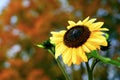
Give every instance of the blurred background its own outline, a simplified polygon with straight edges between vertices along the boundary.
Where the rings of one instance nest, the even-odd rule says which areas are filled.
[[[68,24],[67,22],[68,20],[72,20],[76,22],[81,19],[82,20],[89,16],[92,18],[98,18],[97,21],[104,21],[105,23],[103,27],[106,27],[110,29],[109,33],[110,37],[110,43],[111,45],[109,50],[107,51],[103,51],[102,50],[101,55],[109,57],[113,59],[116,59],[120,61],[120,58],[118,58],[120,55],[120,4],[120,0],[1,0],[0,3],[0,80],[65,80],[65,78],[55,61],[54,57],[49,53],[46,50],[36,47],[36,44],[38,44],[48,39],[51,35],[50,36],[50,31],[65,29]],[[118,68],[112,65],[100,63],[99,62],[95,68],[94,75],[94,80],[120,80],[120,68]],[[70,67],[69,67],[65,65],[67,71],[73,80],[87,80],[87,76],[84,64],[80,64],[82,65],[74,65]]]

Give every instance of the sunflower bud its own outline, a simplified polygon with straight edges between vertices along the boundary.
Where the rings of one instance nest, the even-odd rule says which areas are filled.
[[[49,39],[47,40],[42,43],[37,45],[38,47],[46,49],[51,49],[55,46],[52,44],[51,44]]]

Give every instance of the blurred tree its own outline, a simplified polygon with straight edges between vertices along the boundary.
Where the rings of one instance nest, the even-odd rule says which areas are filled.
[[[99,21],[104,21],[105,23],[106,24],[102,27],[107,27],[111,30],[109,31],[111,43],[111,48],[108,53],[104,53],[101,55],[105,55],[115,59],[119,56],[120,52],[120,36],[119,38],[120,32],[120,4],[120,0],[10,0],[8,5],[2,12],[0,16],[0,80],[53,80],[65,80],[65,79],[62,73],[56,63],[52,55],[51,55],[46,51],[42,49],[36,48],[36,44],[43,42],[43,41],[48,39],[50,35],[50,31],[53,30],[59,31],[59,30],[64,28],[68,25],[67,21],[70,20],[78,21],[79,19],[83,19],[88,16],[93,17],[97,17]],[[96,66],[95,73],[95,80],[113,80],[116,78],[120,79],[119,74],[120,76],[120,73],[116,76],[117,73],[114,73],[112,78],[110,78],[110,74],[108,70],[112,67],[110,66],[104,65],[100,63],[99,65],[98,63],[98,69]],[[69,74],[71,75],[74,80],[86,80],[84,68],[84,65],[78,67],[77,71],[74,64],[70,69],[66,66]],[[107,76],[105,77],[100,77],[103,73]],[[116,72],[120,70],[120,69],[116,68]]]

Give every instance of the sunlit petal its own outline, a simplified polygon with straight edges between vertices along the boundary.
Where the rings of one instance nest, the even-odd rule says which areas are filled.
[[[64,44],[58,44],[57,46],[56,44],[55,51],[55,58],[56,58],[62,54],[67,48]]]
[[[72,60],[73,64],[75,64],[77,60],[76,49],[74,47],[72,50]]]
[[[88,17],[82,21],[82,22],[84,25],[87,21],[88,23],[89,17]]]
[[[84,45],[82,45],[83,52],[84,51],[88,53],[90,52],[90,49],[88,48]]]

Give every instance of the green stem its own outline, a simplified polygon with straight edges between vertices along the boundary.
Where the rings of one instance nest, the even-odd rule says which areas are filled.
[[[87,61],[86,64],[88,75],[88,80],[93,80],[93,71],[90,67]]]
[[[67,80],[71,80],[68,74],[67,74],[65,69],[62,65],[59,59],[55,60],[57,61],[58,65],[60,68],[66,79]]]
[[[91,66],[90,67],[88,62],[86,62],[86,66],[88,74],[88,80],[93,80],[93,72],[95,65],[101,60],[97,59],[94,59]]]
[[[101,60],[97,59],[94,59],[91,66],[91,70],[93,71],[95,67],[95,65]]]
[[[115,60],[110,59],[110,58],[100,56],[98,57],[102,62],[112,64],[117,66],[120,67],[120,62]]]
[[[115,60],[105,57],[101,56],[96,50],[92,52],[90,52],[92,53],[87,56],[93,57],[100,60],[101,61],[105,63],[114,65],[120,67],[120,62],[116,60]]]
[[[67,80],[71,80],[71,79],[67,73],[66,74],[65,66],[64,68],[59,59],[56,59],[58,65],[66,79]],[[53,54],[55,54],[54,50],[51,49],[47,50],[51,53],[52,53],[53,57],[54,55]]]

